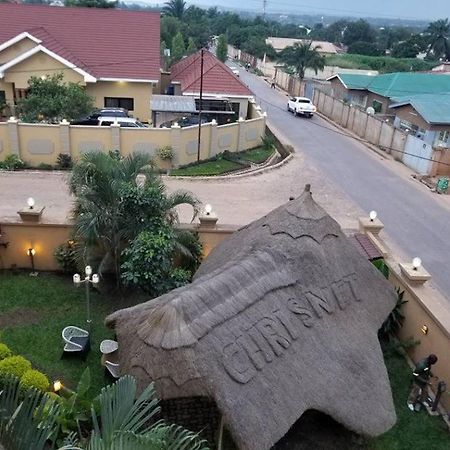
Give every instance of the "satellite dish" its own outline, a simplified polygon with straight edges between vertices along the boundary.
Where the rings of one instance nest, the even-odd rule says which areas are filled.
[[[369,115],[373,116],[375,113],[375,109],[373,107],[369,106],[366,110],[366,113]]]

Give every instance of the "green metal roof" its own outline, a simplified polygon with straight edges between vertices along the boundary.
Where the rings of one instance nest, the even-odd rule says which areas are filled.
[[[372,82],[375,77],[374,75],[352,74],[342,73],[338,74],[328,79],[338,77],[347,89],[357,89],[362,90],[367,89],[367,86]]]
[[[395,97],[390,99],[395,103],[389,107],[391,108],[395,108],[407,105],[411,105],[423,118],[426,121],[431,124],[450,125],[450,91],[449,93],[431,94],[421,94],[408,97],[403,96],[401,97]],[[445,76],[450,78],[450,76],[446,75]]]
[[[427,73],[402,72],[379,75],[373,77],[371,83],[366,87],[369,91],[385,97],[404,96],[419,94],[423,94],[450,93],[450,75],[442,75]]]
[[[329,80],[338,77],[345,86],[349,89],[367,90],[381,96],[390,98],[396,96],[409,96],[417,94],[425,94],[450,93],[450,75],[414,72],[401,72],[378,75],[369,75],[340,73],[328,79]]]

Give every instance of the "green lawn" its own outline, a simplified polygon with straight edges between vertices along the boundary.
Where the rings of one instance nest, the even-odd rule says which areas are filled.
[[[450,434],[442,418],[429,416],[424,410],[418,413],[411,412],[407,407],[406,402],[410,388],[411,370],[402,356],[392,355],[385,358],[393,393],[397,416],[397,424],[388,432],[372,441],[369,447],[372,450],[446,450],[450,449]]]
[[[73,325],[86,328],[86,307],[84,286],[76,288],[68,277],[41,274],[37,277],[31,277],[25,274],[16,275],[0,274],[0,342],[6,343],[12,351],[29,359],[36,368],[49,376],[50,380],[60,379],[69,387],[75,387],[84,369],[89,365],[92,379],[91,391],[94,396],[105,383],[104,370],[100,363],[99,343],[104,339],[112,337],[112,332],[103,325],[105,316],[122,306],[115,298],[91,292],[92,346],[86,361],[77,358],[61,359],[63,345],[61,335],[63,328],[68,325]]]
[[[238,153],[240,159],[258,164],[265,162],[273,153],[273,149],[268,149],[261,147],[257,148]]]
[[[352,54],[339,54],[326,57],[326,65],[333,66],[337,66],[341,68],[371,70],[376,70],[382,73],[412,71],[424,71],[429,70],[437,64],[434,62],[426,61],[415,58],[396,58],[385,56],[371,56]]]
[[[212,176],[219,175],[236,170],[242,168],[242,165],[238,163],[224,159],[217,159],[219,160],[205,162],[183,168],[173,170],[171,173],[172,176]]]
[[[265,149],[261,147],[258,147],[253,149],[241,152],[231,153],[227,159],[223,157],[219,157],[215,160],[211,160],[190,166],[173,170],[171,173],[172,176],[216,176],[243,168],[245,164],[249,162],[259,164],[265,161],[273,154],[274,150],[272,149]],[[235,161],[231,160],[231,157],[236,160]],[[238,160],[239,161],[244,164],[239,164]]]

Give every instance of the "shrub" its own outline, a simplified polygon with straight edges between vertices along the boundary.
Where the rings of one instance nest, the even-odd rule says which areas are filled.
[[[32,368],[30,361],[21,356],[10,356],[0,361],[0,375],[4,375],[11,374],[21,378],[24,373]]]
[[[0,361],[6,358],[11,356],[12,354],[11,350],[9,348],[6,344],[0,343]]]
[[[11,154],[6,157],[4,161],[0,162],[0,169],[11,170],[16,170],[25,168],[25,164],[18,156],[14,154]]]
[[[169,226],[162,226],[159,230],[151,231],[143,231],[131,242],[130,246],[123,251],[122,278],[125,284],[139,287],[149,294],[160,295],[166,291],[165,283],[172,269],[173,237],[173,233]]]
[[[73,163],[71,155],[67,154],[59,153],[59,154],[57,158],[57,164],[56,164],[58,169],[68,169],[72,168]]]
[[[59,245],[55,250],[54,255],[57,262],[59,266],[63,272],[68,273],[76,272],[78,268],[77,266],[76,255],[75,247],[72,241]]]
[[[42,170],[53,170],[53,166],[49,164],[45,163],[40,163],[37,167],[37,169]]]
[[[50,383],[47,377],[42,373],[36,370],[30,369],[23,374],[21,378],[20,384],[23,389],[35,388],[45,392],[49,389]]]
[[[264,150],[271,150],[273,149],[275,145],[275,141],[273,137],[268,135],[264,135],[261,139],[261,145]]]
[[[161,160],[172,160],[174,155],[173,148],[174,147],[168,146],[164,146],[162,147],[157,149],[157,153]]]

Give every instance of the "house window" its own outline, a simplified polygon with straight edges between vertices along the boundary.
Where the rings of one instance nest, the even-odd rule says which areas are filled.
[[[382,106],[384,105],[380,102],[376,100],[373,100],[372,107],[374,108],[375,112],[376,113],[380,113],[382,110]]]
[[[436,145],[440,147],[450,147],[450,131],[442,131],[438,133]]]
[[[134,109],[134,100],[133,98],[111,97],[105,97],[104,99],[104,103],[105,107],[110,107],[123,108],[129,111],[135,110]]]
[[[0,106],[1,106],[6,104],[6,96],[5,92],[6,91],[0,90]]]

